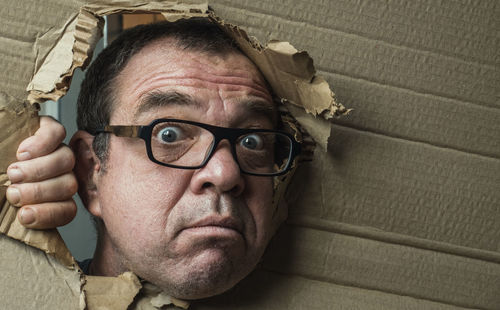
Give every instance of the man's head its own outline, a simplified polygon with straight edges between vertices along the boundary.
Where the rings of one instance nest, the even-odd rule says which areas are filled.
[[[79,131],[71,142],[77,154],[76,174],[80,184],[80,195],[90,213],[101,221],[98,245],[93,264],[94,272],[103,275],[115,275],[130,270],[176,297],[189,299],[202,298],[220,293],[232,287],[255,267],[273,234],[283,219],[286,211],[283,207],[278,210],[273,205],[273,178],[243,174],[235,160],[228,140],[222,140],[206,165],[198,169],[185,170],[161,166],[148,159],[144,140],[100,134],[96,139],[85,131]],[[172,118],[200,122],[221,127],[271,129],[276,126],[275,111],[270,91],[264,78],[255,66],[217,26],[203,20],[189,20],[166,25],[146,26],[123,35],[101,54],[88,71],[79,100],[78,123],[80,129],[88,131],[106,125],[145,125],[158,118]]]

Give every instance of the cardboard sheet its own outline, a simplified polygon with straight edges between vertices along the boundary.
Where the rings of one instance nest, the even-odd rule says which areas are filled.
[[[500,116],[498,98],[500,76],[499,39],[493,35],[498,29],[498,2],[493,0],[465,3],[425,1],[351,2],[331,0],[307,1],[215,0],[210,3],[219,18],[214,16],[259,67],[292,114],[326,152],[315,152],[314,161],[299,168],[289,190],[290,214],[288,223],[272,243],[259,270],[227,294],[192,304],[190,309],[464,309],[468,308],[499,309],[500,273],[500,194]],[[94,278],[81,279],[79,272],[66,268],[74,263],[55,233],[24,231],[15,219],[16,209],[5,203],[6,167],[13,161],[17,143],[36,129],[34,109],[25,103],[28,88],[30,103],[59,98],[66,92],[75,68],[86,64],[103,25],[98,16],[121,12],[162,12],[170,21],[185,16],[206,14],[207,3],[193,1],[184,5],[167,1],[71,1],[47,0],[42,7],[37,1],[5,1],[0,20],[0,91],[9,94],[0,96],[0,231],[44,250],[39,251],[11,238],[0,236],[2,272],[0,298],[7,309],[108,309],[110,304],[141,309],[156,309],[174,300],[132,276],[105,279],[106,285]],[[319,121],[347,111],[335,99],[355,109],[348,118]],[[109,299],[101,294],[103,288],[120,293]],[[264,42],[271,40],[267,46],[256,42],[252,35]],[[335,97],[327,86],[327,82],[335,86]],[[314,56],[317,74],[308,55]]]
[[[218,310],[222,309],[241,310],[274,310],[278,309],[297,310],[322,310],[326,309],[345,310],[359,309],[366,310],[398,309],[413,310],[463,310],[472,308],[450,305],[428,300],[387,293],[381,291],[365,289],[350,285],[345,285],[324,281],[320,279],[311,279],[298,276],[289,276],[264,270],[256,270],[232,290],[224,295],[203,301],[190,307],[191,310]]]
[[[85,297],[81,288],[82,280],[79,273],[66,267],[50,255],[45,254],[39,250],[0,234],[0,288],[1,308],[6,310],[21,309],[25,310],[48,309],[57,309],[80,310],[85,309]]]
[[[125,273],[115,278],[110,277],[86,276],[83,290],[85,293],[87,305],[88,309],[104,309],[115,310],[126,309],[130,305],[141,288],[142,287],[138,278],[133,273]]]

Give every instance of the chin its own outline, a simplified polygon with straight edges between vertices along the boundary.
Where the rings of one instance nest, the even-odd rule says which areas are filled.
[[[211,249],[193,258],[189,263],[185,263],[180,266],[176,265],[174,269],[161,274],[168,275],[164,278],[158,280],[158,274],[155,275],[157,279],[149,281],[157,285],[170,295],[179,299],[192,300],[205,298],[220,294],[230,289],[251,272],[256,264],[244,259],[231,259],[223,249]]]

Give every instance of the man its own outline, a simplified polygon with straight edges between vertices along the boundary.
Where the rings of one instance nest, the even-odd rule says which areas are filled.
[[[129,270],[160,287],[175,298],[198,299],[222,293],[232,287],[253,269],[261,257],[269,241],[286,215],[286,207],[275,203],[273,177],[288,172],[299,149],[298,143],[288,134],[275,131],[280,122],[268,85],[256,67],[217,26],[204,19],[189,19],[174,23],[143,26],[128,31],[103,51],[89,69],[79,99],[78,122],[80,130],[72,138],[71,145],[76,155],[75,173],[78,180],[80,197],[98,224],[98,244],[88,272],[95,275],[115,276]]]

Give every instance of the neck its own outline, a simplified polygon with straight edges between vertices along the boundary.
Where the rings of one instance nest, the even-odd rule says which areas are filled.
[[[96,276],[117,276],[121,274],[127,270],[122,261],[118,256],[107,233],[105,228],[98,229],[99,230],[97,243],[93,258],[89,268],[89,274]]]

